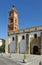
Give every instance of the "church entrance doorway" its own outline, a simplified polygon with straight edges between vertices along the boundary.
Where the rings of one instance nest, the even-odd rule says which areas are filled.
[[[39,53],[38,46],[34,46],[33,49],[33,54],[34,54],[38,55]]]

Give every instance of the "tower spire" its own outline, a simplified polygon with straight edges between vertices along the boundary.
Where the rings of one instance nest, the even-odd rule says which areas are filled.
[[[8,34],[13,33],[11,32],[16,32],[18,29],[18,15],[17,10],[16,10],[14,5],[13,5],[10,12],[9,13],[9,17],[8,28]]]
[[[13,9],[15,6],[16,5],[12,5]]]
[[[15,9],[15,5],[12,5],[12,6],[11,10],[15,10],[17,13],[16,7]]]

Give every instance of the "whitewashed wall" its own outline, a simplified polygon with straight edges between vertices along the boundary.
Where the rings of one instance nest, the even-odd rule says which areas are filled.
[[[14,35],[10,35],[9,38],[9,42],[10,52],[16,52],[16,36]],[[12,41],[12,37],[14,37],[14,41]]]
[[[26,34],[24,33],[22,34],[19,34],[18,37],[18,41],[20,52],[21,53],[25,53],[26,51]],[[25,36],[25,39],[22,39],[23,34]]]
[[[17,43],[19,50],[20,53],[25,53],[26,52],[26,34],[28,33],[21,33],[19,34],[15,35],[17,34],[13,35],[11,35],[9,36],[9,40],[10,52],[16,52],[16,35],[18,38]],[[24,35],[25,39],[22,39],[22,35],[23,37]],[[12,37],[14,37],[14,41],[12,41]],[[28,41],[29,41],[29,40],[28,39]]]
[[[21,53],[25,53],[26,51],[26,34],[28,33],[19,33],[21,34],[17,34],[18,39],[17,43],[19,46],[18,45],[19,49],[20,54]],[[10,52],[16,52],[16,33],[15,35],[10,35],[9,38]],[[41,34],[41,32],[33,32],[29,33],[29,41],[28,39],[29,43],[29,48],[30,46],[30,40],[31,42],[30,38],[33,37],[34,39],[34,34],[38,34],[37,35],[39,38]],[[25,39],[22,39],[22,36],[25,36]],[[14,37],[14,41],[12,41],[12,37]]]

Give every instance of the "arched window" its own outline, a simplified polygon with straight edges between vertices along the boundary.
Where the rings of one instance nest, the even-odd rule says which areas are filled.
[[[26,39],[25,38],[24,34],[22,37],[22,40]]]
[[[37,38],[37,34],[34,34],[34,38]]]
[[[10,19],[10,23],[13,23],[13,19]]]
[[[14,37],[12,37],[12,41],[14,41]]]

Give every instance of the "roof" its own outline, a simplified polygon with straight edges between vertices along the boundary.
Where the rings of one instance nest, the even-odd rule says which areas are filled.
[[[33,32],[42,31],[42,26],[34,26],[36,27],[28,28],[18,30],[15,32],[13,31],[12,33],[11,30],[9,35],[13,34],[11,35],[15,34],[22,33],[28,33]]]

